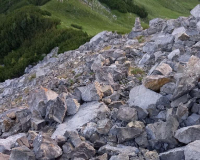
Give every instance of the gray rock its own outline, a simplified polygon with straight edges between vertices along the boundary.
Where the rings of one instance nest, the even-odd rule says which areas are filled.
[[[147,62],[148,62],[151,56],[149,54],[145,54],[139,62],[138,64],[141,66],[142,66]]]
[[[89,43],[92,44],[97,45],[101,40],[105,38],[107,32],[106,31],[102,31],[104,32],[101,32],[92,38]]]
[[[168,59],[171,60],[176,56],[179,56],[180,55],[180,51],[181,50],[177,49],[173,51],[168,55]]]
[[[103,92],[104,97],[111,96],[113,93],[114,92],[112,87],[109,85],[104,85],[106,86],[102,86],[101,88],[102,94]]]
[[[88,124],[84,127],[83,127],[81,131],[82,131],[83,136],[89,139],[96,131],[97,129],[97,124],[93,122],[88,122],[90,123],[86,123]]]
[[[33,118],[31,120],[31,127],[32,129],[37,131],[38,130],[42,129],[45,125],[46,124],[45,120],[41,119]]]
[[[46,116],[45,119],[47,120],[51,120],[49,121],[53,120],[59,123],[62,123],[65,117],[67,111],[67,107],[65,103],[58,97],[59,98],[54,99],[56,100],[51,100],[47,102],[46,106],[47,106],[46,112]]]
[[[141,135],[135,138],[135,142],[141,147],[142,147],[146,148],[149,144],[148,145],[147,134],[146,132],[143,132]]]
[[[184,127],[180,129],[179,129],[176,131],[175,138],[179,140],[181,142],[187,144],[196,140],[200,140],[200,125],[193,125],[195,126]]]
[[[143,49],[143,53],[144,52],[151,54],[156,52],[158,48],[158,46],[153,42],[148,42],[144,45]]]
[[[84,87],[80,87],[78,88],[81,92],[81,94],[82,100],[86,102],[97,101],[101,99],[102,99],[103,94],[102,94],[100,86],[100,85],[97,81],[92,84],[90,84]]]
[[[199,4],[193,9],[192,9],[190,13],[192,14],[190,15],[192,15],[196,18],[200,18],[200,5]]]
[[[171,82],[169,83],[168,83],[162,86],[160,90],[162,92],[168,94],[173,94],[174,91],[176,86],[175,83]]]
[[[116,127],[116,131],[119,144],[120,143],[130,140],[139,136],[139,134],[140,136],[142,132],[144,132],[145,127],[143,123],[139,121],[134,121],[136,122],[131,122],[126,126],[128,127]]]
[[[120,120],[127,122],[134,121],[138,119],[137,114],[137,112],[135,108],[125,107],[126,106],[121,106],[118,111],[117,114],[117,118]]]
[[[95,59],[92,65],[91,66],[91,70],[95,72],[97,70],[101,67],[103,66],[105,59],[100,53]]]
[[[160,160],[185,160],[184,149],[186,148],[183,147],[178,148],[172,149],[166,152],[164,152],[160,154],[159,155]]]
[[[151,124],[148,124],[146,127],[147,134],[148,134],[151,140],[158,142],[164,142],[168,143],[175,144],[177,143],[174,137],[175,132],[177,129],[179,125],[178,121],[175,118],[171,117],[171,118],[166,121],[168,122],[164,122],[162,121]]]
[[[144,153],[144,156],[145,160],[160,160],[159,157],[158,153],[155,151],[148,151]]]
[[[110,119],[102,119],[104,120],[99,120],[97,123],[97,131],[99,134],[103,134],[106,135],[110,130],[112,126],[112,121],[111,123]]]
[[[10,159],[8,160],[35,160],[35,156],[33,151],[32,151],[28,148],[26,146],[22,146],[20,147],[19,147],[12,149],[11,156],[10,154]]]
[[[157,100],[163,96],[146,88],[142,85],[139,86],[135,87],[130,91],[128,103],[129,103],[129,106],[137,106],[143,109],[144,110],[146,110],[147,109],[149,105],[154,104],[156,104]]]
[[[188,117],[185,122],[186,125],[189,126],[196,125],[200,124],[200,115],[194,113]]]
[[[169,34],[165,35],[162,34],[158,36],[155,38],[155,43],[158,47],[159,48],[163,51],[171,51],[172,49],[172,45],[174,40],[174,36]]]
[[[80,105],[76,99],[71,98],[67,98],[65,102],[67,106],[67,115],[73,115],[77,113],[79,109]]]
[[[185,156],[185,160],[198,160],[200,156],[200,140],[197,140],[191,143],[186,146],[184,152]]]
[[[98,152],[99,153],[101,154],[106,153],[111,156],[120,154],[124,154],[130,156],[135,156],[139,153],[139,149],[138,149],[135,147],[120,145],[118,145],[115,147],[108,144],[104,146],[99,149]]]
[[[41,160],[48,159],[52,159],[57,158],[62,155],[62,150],[57,144],[55,141],[51,139],[48,135],[42,134],[40,133],[35,139],[33,143],[33,150],[35,154],[37,159]]]
[[[99,112],[102,113],[108,113],[109,111],[108,107],[105,104],[97,102],[89,102],[91,103],[86,103],[80,106],[80,108],[78,112],[72,117],[67,117],[64,122],[63,124],[58,125],[58,126],[55,132],[53,133],[52,138],[55,139],[57,135],[64,135],[64,134],[67,130],[72,131],[77,129],[87,123],[93,119],[97,117]]]

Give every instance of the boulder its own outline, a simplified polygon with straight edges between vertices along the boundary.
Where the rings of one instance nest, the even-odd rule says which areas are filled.
[[[197,140],[191,143],[186,146],[184,151],[185,159],[186,160],[198,160],[200,156],[200,140]]]
[[[55,141],[51,139],[48,135],[40,133],[35,139],[33,143],[33,150],[36,156],[36,158],[41,160],[48,159],[53,159],[57,158],[62,155],[62,150],[57,144]]]
[[[157,142],[164,142],[168,143],[175,144],[177,143],[174,137],[175,132],[177,129],[179,125],[178,121],[174,118],[172,117],[168,119],[167,122],[164,122],[162,121],[151,124],[148,124],[146,127],[147,134],[149,135],[150,139],[151,140]]]
[[[66,105],[62,100],[62,99],[58,97],[54,100],[51,100],[47,102],[46,107],[47,105],[46,113],[46,117],[44,118],[48,121],[53,121],[51,120],[58,122],[58,123],[62,123],[66,114],[67,110],[67,106]]]
[[[69,131],[73,131],[77,129],[90,121],[98,116],[98,113],[108,113],[109,111],[108,107],[103,103],[95,102],[88,102],[90,103],[86,103],[80,106],[79,111],[72,117],[67,117],[64,122],[63,124],[58,125],[58,126],[55,132],[53,133],[52,138],[55,139],[57,135],[64,135],[64,134],[67,130]]]
[[[173,95],[173,99],[176,99],[189,92],[193,89],[195,88],[196,84],[197,84],[200,77],[200,59],[197,57],[193,56],[192,55],[187,64],[187,67],[185,69],[182,77],[180,77],[177,83],[177,86]]]
[[[171,77],[160,75],[152,75],[145,77],[143,80],[143,84],[145,87],[154,91],[159,91],[162,86],[170,82],[171,81],[173,80],[170,78]]]
[[[6,154],[0,153],[0,160],[9,160],[9,158],[10,156]]]
[[[200,140],[200,125],[196,125],[192,126],[186,127],[181,128],[176,131],[175,138],[179,140],[179,142],[181,142],[187,144],[196,140]]]
[[[159,94],[148,89],[142,85],[139,86],[137,86],[132,89],[129,94],[129,101],[128,99],[129,106],[137,106],[145,110],[147,109],[149,105],[154,104],[156,104],[157,100],[163,96]]]
[[[134,121],[138,119],[137,114],[137,112],[135,108],[125,107],[127,106],[121,106],[118,111],[117,114],[117,119],[127,122]]]
[[[183,147],[178,148],[172,149],[166,152],[164,152],[160,154],[159,155],[160,160],[185,160],[184,149],[186,148]]]
[[[67,115],[73,115],[77,113],[79,109],[80,105],[76,99],[71,98],[67,98],[65,102],[67,106]]]
[[[102,119],[104,120],[99,120],[97,123],[97,131],[99,134],[103,134],[106,135],[110,130],[112,126],[112,123],[110,119]]]
[[[98,151],[99,155],[100,154],[106,153],[111,156],[120,154],[124,154],[130,156],[135,156],[139,153],[139,149],[135,147],[120,145],[118,145],[115,147],[108,144],[106,145],[101,147]]]
[[[190,13],[192,13],[190,14],[196,18],[200,18],[200,5],[199,4],[193,9],[192,9]]]
[[[58,94],[53,91],[43,87],[38,88],[40,89],[36,89],[31,92],[28,98],[28,104],[31,111],[34,115],[45,116],[46,114],[46,106],[44,105],[47,101],[56,99],[58,96]]]
[[[100,85],[97,81],[92,84],[90,84],[84,87],[80,87],[78,88],[81,92],[81,94],[82,100],[86,102],[97,101],[101,99],[102,99],[103,95],[101,91],[101,89]]]
[[[19,147],[13,148],[11,153],[10,158],[9,160],[35,160],[35,156],[34,152],[30,150],[30,149],[25,146],[23,146]]]

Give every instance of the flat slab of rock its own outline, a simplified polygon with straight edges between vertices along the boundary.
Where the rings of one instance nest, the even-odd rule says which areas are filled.
[[[144,109],[147,109],[149,105],[154,104],[156,104],[157,100],[162,97],[162,95],[148,89],[145,86],[141,85],[136,87],[135,87],[130,91],[128,103],[129,103],[129,106],[137,106]]]
[[[22,137],[27,135],[24,133],[20,133],[9,137],[5,139],[0,139],[0,145],[2,145],[8,150],[10,150],[13,143],[14,144],[17,140],[18,139]]]
[[[20,146],[22,147],[17,147],[13,149],[12,150],[10,157],[10,159],[8,160],[35,160],[35,156],[34,152],[30,150],[30,149],[25,146]]]
[[[85,124],[93,119],[97,117],[98,112],[109,112],[109,110],[107,106],[103,103],[95,102],[89,102],[91,103],[86,103],[82,105],[81,105],[79,110],[75,115],[71,117],[67,117],[62,124],[58,125],[58,126],[55,132],[53,133],[52,138],[54,139],[59,135],[65,135],[63,134],[67,131],[73,131]]]
[[[200,5],[199,4],[193,9],[192,9],[190,13],[196,18],[200,18]]]
[[[195,141],[187,145],[185,148],[184,155],[185,153],[185,160],[199,160],[200,156],[200,140],[196,140],[198,141]]]
[[[178,148],[172,149],[166,152],[159,154],[159,156],[160,160],[185,160],[185,158],[184,151],[185,147],[182,147]]]
[[[200,140],[200,125],[196,125],[187,127],[180,128],[180,129],[176,131],[175,138],[179,140],[181,142],[187,144],[196,140]]]

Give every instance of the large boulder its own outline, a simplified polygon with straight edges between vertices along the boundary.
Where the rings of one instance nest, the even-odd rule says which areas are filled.
[[[81,92],[81,94],[82,100],[86,102],[97,101],[101,99],[102,99],[103,95],[101,91],[101,89],[100,85],[97,81],[92,84],[90,84],[84,87],[80,87],[78,88]]]
[[[48,135],[40,133],[35,139],[33,143],[33,150],[35,154],[37,159],[42,160],[49,159],[53,159],[57,158],[62,155],[62,149],[58,146],[56,142],[49,137]]]
[[[175,138],[179,140],[181,142],[187,144],[196,140],[200,140],[200,125],[196,125],[187,127],[180,128],[180,129],[176,131]]]
[[[103,103],[95,102],[89,102],[91,103],[86,103],[80,106],[80,108],[78,112],[72,117],[67,117],[62,124],[58,125],[58,126],[55,132],[53,133],[52,138],[54,139],[59,135],[64,135],[64,134],[67,130],[69,131],[73,131],[77,129],[90,121],[98,116],[98,113],[108,113],[109,111],[108,107]]]

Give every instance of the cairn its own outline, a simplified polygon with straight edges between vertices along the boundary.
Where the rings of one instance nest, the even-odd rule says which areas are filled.
[[[132,31],[136,32],[140,32],[144,29],[143,28],[141,25],[140,18],[138,16],[135,20],[135,23],[133,28]]]

